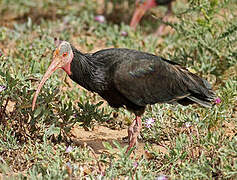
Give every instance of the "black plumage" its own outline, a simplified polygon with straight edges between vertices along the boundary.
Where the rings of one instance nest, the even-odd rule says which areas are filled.
[[[211,106],[211,102],[215,96],[208,83],[203,79],[185,69],[178,64],[160,57],[147,53],[134,50],[117,48],[102,50],[92,54],[83,54],[74,48],[73,49],[74,57],[71,63],[71,72],[70,78],[88,90],[97,93],[102,97],[113,107],[117,108],[125,106],[134,111],[145,108],[146,104],[167,103],[177,102],[182,104],[182,99],[184,99],[186,103],[188,98],[190,104],[195,102],[204,106]]]
[[[175,0],[155,0],[156,4],[159,5],[167,5],[171,3],[171,2]]]
[[[109,105],[115,108],[125,107],[129,110],[135,113],[136,117],[132,124],[128,129],[129,141],[130,141],[128,149],[134,146],[141,128],[141,116],[144,112],[147,104],[164,103],[178,103],[184,105],[196,103],[206,107],[211,107],[212,103],[215,98],[215,93],[211,90],[211,86],[207,81],[188,71],[187,69],[176,63],[155,55],[130,49],[115,48],[102,50],[89,54],[90,53],[84,54],[65,41],[62,41],[58,46],[54,53],[54,59],[43,78],[38,88],[33,101],[32,110],[34,107],[38,93],[46,80],[57,68],[63,68],[68,74],[72,80],[88,90],[97,93],[109,103]]]

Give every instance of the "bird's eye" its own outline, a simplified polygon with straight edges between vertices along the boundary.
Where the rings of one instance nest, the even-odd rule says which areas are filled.
[[[62,56],[65,57],[66,57],[68,53],[66,52],[64,52]]]

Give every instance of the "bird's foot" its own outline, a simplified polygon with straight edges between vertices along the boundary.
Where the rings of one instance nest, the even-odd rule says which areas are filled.
[[[161,24],[159,28],[157,30],[154,35],[156,36],[160,36],[164,35],[164,30],[166,25],[165,24]]]
[[[172,7],[170,3],[168,6],[168,9],[165,15],[162,19],[163,22],[168,22],[169,18],[173,13],[172,11]],[[162,36],[166,33],[164,32],[166,25],[165,24],[161,24],[155,33],[156,36]]]
[[[139,136],[141,128],[141,118],[138,116],[136,116],[136,117],[128,129],[128,135],[129,145],[126,152],[128,152],[131,148],[135,146],[137,142],[137,137]]]
[[[129,143],[129,139],[128,136],[126,136],[122,137],[123,144],[124,143]],[[139,132],[139,134],[137,138],[138,143],[139,142],[143,142],[144,139],[143,138]]]

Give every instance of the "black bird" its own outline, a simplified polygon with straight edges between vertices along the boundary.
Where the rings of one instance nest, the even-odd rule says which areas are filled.
[[[75,48],[69,43],[65,41],[57,41],[56,44],[57,47],[53,54],[53,60],[47,71],[41,81],[35,94],[32,105],[32,110],[34,110],[37,97],[41,88],[45,82],[56,69],[61,68],[68,74],[71,79],[88,90],[97,93],[108,102],[109,105],[115,108],[125,107],[134,113],[136,117],[128,129],[129,145],[128,150],[135,145],[141,128],[141,117],[145,110],[147,104],[164,103],[178,103],[183,105],[187,105],[195,103],[199,104],[205,107],[211,107],[212,103],[215,98],[215,93],[211,90],[211,86],[207,81],[188,71],[188,70],[176,63],[155,55],[130,49],[116,48],[101,50],[91,54],[84,54]]]
[[[130,24],[130,28],[131,26],[134,30],[135,29],[137,25],[140,21],[144,14],[150,9],[159,5],[167,6],[167,11],[165,15],[162,19],[165,23],[168,19],[168,18],[172,13],[172,1],[175,1],[173,0],[136,0],[136,8],[131,21]],[[163,24],[157,29],[156,33],[157,35],[161,35],[164,29],[165,25]]]

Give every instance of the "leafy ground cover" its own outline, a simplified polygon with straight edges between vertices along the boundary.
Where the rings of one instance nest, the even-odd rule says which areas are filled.
[[[38,1],[14,0],[2,0],[0,8],[1,18],[0,25],[0,171],[2,179],[136,179],[157,179],[165,176],[171,179],[235,179],[237,175],[237,138],[236,133],[237,107],[236,103],[237,97],[237,4],[235,0],[201,0],[179,1],[174,3],[174,13],[172,22],[168,23],[165,35],[156,38],[152,33],[161,22],[160,18],[166,12],[163,7],[156,8],[146,15],[137,31],[132,31],[127,24],[132,13],[131,2],[120,1],[70,0],[57,1],[51,0]],[[126,128],[134,117],[124,109],[115,110],[111,108],[98,96],[85,90],[69,80],[65,73],[58,71],[47,81],[38,98],[37,108],[33,113],[31,109],[32,98],[38,83],[50,63],[54,47],[53,42],[54,37],[69,41],[83,52],[93,52],[102,48],[117,47],[123,47],[141,50],[165,57],[179,63],[209,80],[212,84],[222,102],[208,109],[193,105],[186,107],[163,104],[149,106],[143,118],[143,127],[137,153],[130,156],[125,153],[126,148],[122,138],[126,135]],[[103,12],[106,6],[106,21],[102,23],[95,21],[95,16]]]

